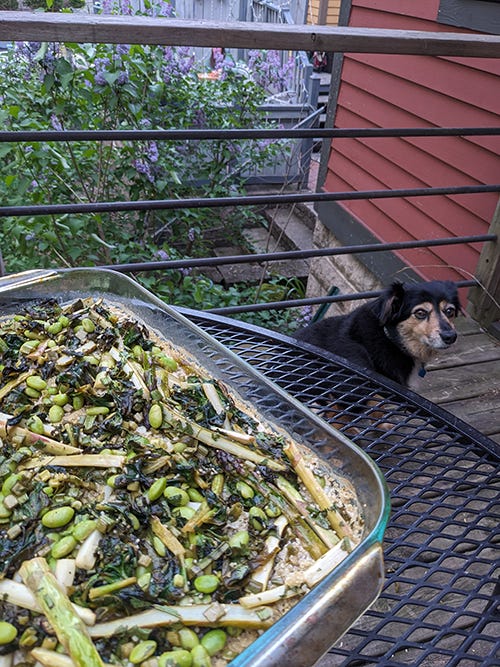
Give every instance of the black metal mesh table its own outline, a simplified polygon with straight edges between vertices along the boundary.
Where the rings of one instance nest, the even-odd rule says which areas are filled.
[[[187,317],[262,373],[341,430],[373,458],[384,474],[391,492],[392,513],[384,541],[386,583],[379,600],[319,662],[316,667],[380,665],[391,666],[500,666],[500,597],[498,545],[500,533],[500,476],[498,472],[499,446],[449,413],[411,392],[368,372],[361,372],[328,354],[319,355],[314,349],[284,336],[230,319],[182,309]]]

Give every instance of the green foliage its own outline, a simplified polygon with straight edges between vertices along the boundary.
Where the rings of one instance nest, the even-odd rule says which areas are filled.
[[[23,0],[23,4],[32,9],[46,9],[52,12],[56,12],[67,9],[77,8],[81,8],[85,6],[85,0]]]
[[[0,122],[4,130],[55,130],[233,128],[266,126],[259,106],[266,94],[245,69],[227,67],[217,81],[201,78],[190,48],[130,45],[24,43],[9,51],[0,62]],[[125,141],[31,142],[0,144],[0,197],[5,206],[229,196],[242,192],[245,170],[264,166],[282,147],[272,142],[258,145],[251,141]],[[242,224],[255,213],[237,210],[201,209],[5,217],[0,235],[3,258],[9,273],[36,267],[86,266],[155,260],[164,256],[200,256],[210,251],[209,231],[222,224],[226,238],[239,239]],[[193,307],[208,307],[241,300],[239,289],[226,291],[200,277],[172,275],[159,281],[142,278],[173,303],[186,302],[186,294],[194,300]]]
[[[142,285],[153,292],[160,298],[173,305],[202,310],[235,306],[245,304],[266,303],[304,298],[305,294],[305,285],[298,279],[289,279],[276,275],[260,285],[253,285],[238,283],[228,287],[214,283],[206,276],[193,274],[186,271],[169,271],[168,274],[151,273],[134,276]],[[265,310],[254,312],[232,314],[231,317],[256,325],[291,333],[306,323],[309,313],[302,308],[289,308],[281,310]]]

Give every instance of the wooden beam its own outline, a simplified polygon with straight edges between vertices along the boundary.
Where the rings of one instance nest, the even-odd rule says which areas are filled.
[[[328,26],[294,25],[241,22],[224,23],[155,17],[0,11],[0,41],[40,41],[137,44],[155,44],[175,46],[212,46],[216,44],[222,47],[341,52],[404,54],[500,58],[500,35],[414,31]]]
[[[498,235],[496,241],[484,244],[478,263],[475,277],[478,282],[478,287],[472,287],[468,294],[469,302],[468,313],[484,328],[500,338],[500,207],[500,200],[488,232]]]

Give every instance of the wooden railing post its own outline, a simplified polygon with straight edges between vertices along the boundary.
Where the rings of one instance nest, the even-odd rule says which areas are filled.
[[[479,286],[470,288],[468,312],[482,327],[500,339],[500,207],[500,199],[490,227],[489,233],[496,234],[497,240],[484,244],[478,263],[475,276]]]

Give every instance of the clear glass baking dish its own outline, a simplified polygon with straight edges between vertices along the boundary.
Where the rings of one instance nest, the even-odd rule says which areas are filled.
[[[309,447],[326,460],[338,474],[347,477],[355,487],[363,510],[365,527],[362,541],[337,568],[307,594],[287,613],[230,663],[230,667],[276,667],[286,665],[297,667],[310,667],[335,643],[378,597],[384,579],[382,543],[390,508],[388,491],[383,476],[373,461],[358,447],[198,327],[128,277],[113,271],[101,269],[33,270],[0,278],[0,314],[15,312],[23,302],[53,297],[62,302],[85,296],[102,297],[109,302],[126,309],[150,327],[182,349],[210,374],[223,382],[267,422],[290,433],[294,439]]]

